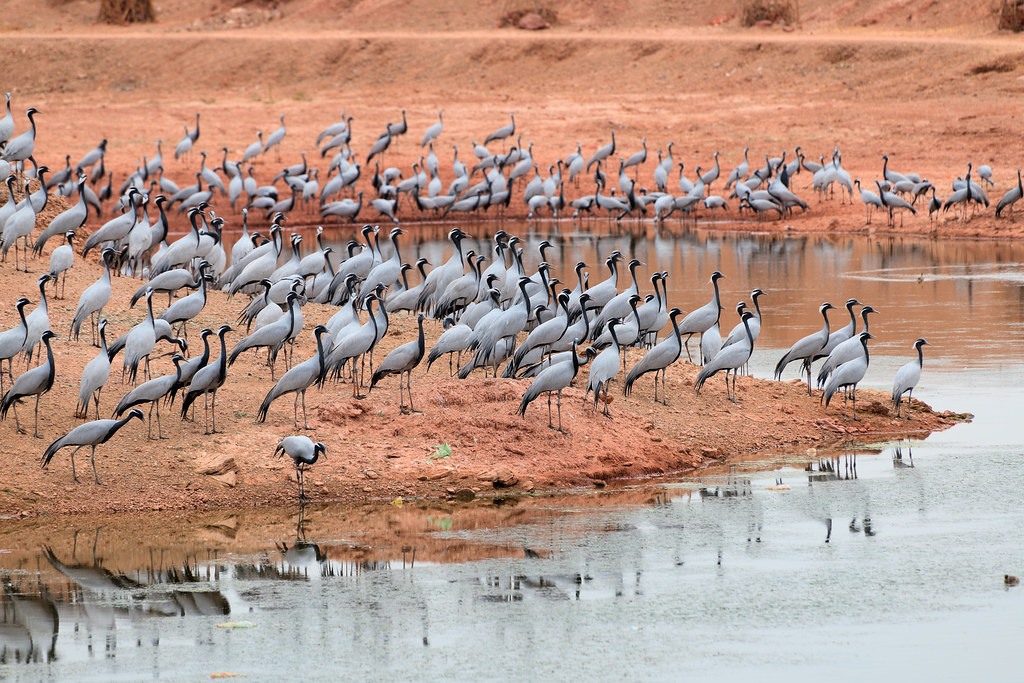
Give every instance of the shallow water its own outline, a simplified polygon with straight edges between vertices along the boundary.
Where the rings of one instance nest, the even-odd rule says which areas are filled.
[[[697,480],[651,482],[622,489],[505,501],[383,503],[355,508],[313,505],[289,509],[10,522],[0,527],[0,677],[112,680],[191,679],[226,670],[260,680],[387,676],[397,678],[680,678],[688,674],[734,678],[862,680],[870,675],[913,680],[1016,679],[1024,630],[1024,587],[1005,588],[1003,574],[1024,573],[1024,512],[1019,504],[1024,448],[1015,424],[1024,401],[1020,265],[1024,258],[1013,245],[854,238],[769,239],[692,235],[680,239],[633,243],[641,259],[672,271],[672,293],[692,308],[709,299],[708,273],[718,267],[733,299],[757,285],[766,289],[766,327],[751,369],[765,377],[787,341],[816,328],[816,304],[855,296],[881,310],[868,385],[885,389],[918,335],[930,339],[919,397],[938,408],[974,412],[976,420],[915,443],[863,444],[834,453],[780,452],[758,463],[731,462]],[[614,241],[565,237],[563,263],[608,251]]]

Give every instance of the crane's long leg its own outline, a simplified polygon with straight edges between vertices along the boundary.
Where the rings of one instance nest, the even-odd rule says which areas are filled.
[[[549,423],[549,428],[554,429],[552,420],[552,416],[551,393],[553,392],[547,391],[548,397],[547,403],[548,401]]]
[[[564,434],[566,433],[562,427],[561,416],[561,394],[563,390],[559,389],[557,395],[557,402],[558,420],[559,424],[558,429],[559,432]]]
[[[411,413],[422,413],[413,407],[413,403],[411,389],[411,371],[410,369],[407,376],[406,386],[409,396],[409,409]]]
[[[71,454],[71,460],[73,475],[73,481],[76,483],[80,482],[77,477],[74,461],[74,455],[85,445],[80,445],[73,450]]]
[[[158,439],[163,439],[166,438],[162,436],[162,429],[159,411],[159,400],[153,402],[156,406],[156,411],[158,431]]]
[[[34,436],[37,438],[43,438],[38,433],[38,409],[40,397],[41,394],[37,393],[36,395],[34,415],[35,414]]]
[[[298,428],[297,421],[297,410],[299,398],[299,394],[297,391],[293,402],[293,428]]]
[[[96,446],[92,444],[91,449],[91,461],[92,467],[94,474],[94,480],[97,485],[102,485],[102,482],[99,481],[95,465],[95,454]]]
[[[216,390],[212,391],[211,404],[211,412],[212,422],[213,428],[211,433],[214,434],[218,433],[216,429],[215,413],[216,397]]]
[[[24,434],[25,432],[20,426],[20,422],[18,418],[17,411],[17,401],[11,404],[14,412],[16,423],[16,431],[20,434]]]
[[[304,429],[309,430],[306,407],[305,400],[305,389],[303,389],[301,393],[304,418]]]
[[[905,419],[911,420],[910,408],[910,404],[912,399],[913,388],[911,388],[908,394],[907,403],[906,407],[904,410]]]
[[[147,439],[152,439],[151,434],[152,416],[154,408],[156,402],[151,402],[150,411],[149,409],[147,424]]]

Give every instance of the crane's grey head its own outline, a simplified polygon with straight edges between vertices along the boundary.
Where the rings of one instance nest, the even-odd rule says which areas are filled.
[[[317,454],[322,455],[326,461],[326,446],[321,442],[316,442],[314,445],[314,457],[317,457]]]
[[[134,418],[138,418],[140,420],[144,421],[144,413],[139,409],[135,408],[130,410],[127,417],[126,421],[130,420]]]
[[[920,338],[916,340],[915,345],[914,343],[915,348],[919,348],[924,345],[929,345],[929,344],[924,338]]]
[[[715,282],[719,279],[723,278],[724,276],[722,273],[716,270],[712,273],[711,278],[711,282]]]

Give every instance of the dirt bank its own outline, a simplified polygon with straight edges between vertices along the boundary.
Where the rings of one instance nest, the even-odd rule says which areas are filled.
[[[770,382],[744,377],[737,383],[739,405],[727,402],[717,377],[696,397],[691,389],[697,368],[689,363],[676,363],[668,373],[669,407],[654,403],[652,381],[643,378],[628,398],[616,387],[607,418],[582,405],[582,388],[571,388],[563,394],[564,436],[548,428],[545,400],[530,405],[525,420],[514,413],[528,381],[473,377],[465,381],[449,379],[443,360],[426,375],[423,365],[413,374],[413,396],[420,414],[399,415],[396,378],[387,379],[365,399],[352,399],[350,384],[332,384],[308,397],[311,436],[328,444],[328,458],[315,466],[308,478],[310,495],[318,500],[353,500],[453,496],[466,489],[476,492],[550,490],[599,484],[612,480],[697,470],[725,457],[792,446],[819,445],[850,438],[922,434],[954,424],[959,416],[935,414],[915,400],[911,421],[892,420],[882,393],[860,391],[860,422],[845,422],[836,403],[826,409],[797,382]],[[78,423],[72,417],[81,371],[95,352],[86,334],[77,342],[66,337],[79,293],[101,274],[97,263],[78,265],[68,278],[66,299],[49,301],[50,326],[60,333],[53,343],[57,371],[54,389],[40,400],[39,439],[32,438],[32,402],[22,407],[19,414],[28,434],[16,434],[12,414],[0,426],[0,464],[7,474],[0,495],[0,514],[180,509],[281,503],[296,496],[290,463],[270,456],[278,439],[292,432],[292,401],[287,397],[273,404],[266,424],[253,424],[259,402],[273,384],[258,352],[244,353],[232,367],[217,399],[218,435],[204,436],[203,406],[198,406],[197,422],[181,422],[174,408],[162,411],[163,440],[146,440],[147,425],[134,421],[96,453],[102,486],[93,485],[86,450],[75,460],[82,483],[72,483],[68,450],[60,452],[46,471],[39,470],[39,457],[46,445]],[[145,316],[140,306],[128,311],[125,305],[139,281],[115,277],[111,306],[106,313],[112,338]],[[215,291],[206,309],[192,325],[193,353],[198,352],[195,330],[235,319],[242,302]],[[120,355],[100,401],[103,417],[130,387],[120,383]],[[384,352],[411,338],[416,328],[412,318],[396,317],[383,344]],[[10,263],[0,265],[0,275],[13,291],[31,292],[36,274],[15,273]],[[310,303],[303,309],[308,328],[329,319],[332,309]],[[220,478],[200,474],[205,465],[233,458],[232,473]],[[315,349],[308,332],[296,344],[296,358],[309,357]],[[15,326],[15,313],[7,305],[0,313],[0,330]],[[173,369],[165,356],[153,362],[154,376]],[[439,325],[428,324],[428,346],[440,332]],[[450,455],[438,458],[441,444],[449,445]],[[14,363],[19,374],[25,367],[21,357]],[[630,363],[641,356],[633,350]]]

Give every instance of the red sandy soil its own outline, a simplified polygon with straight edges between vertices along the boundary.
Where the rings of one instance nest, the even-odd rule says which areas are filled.
[[[842,148],[844,167],[867,182],[880,176],[883,153],[897,170],[921,172],[947,195],[950,181],[965,172],[967,162],[991,164],[998,184],[988,193],[995,202],[1011,185],[1020,162],[1019,138],[1024,48],[1018,35],[996,32],[989,2],[936,2],[924,8],[905,2],[804,3],[796,27],[743,28],[705,3],[560,2],[555,26],[541,33],[496,28],[514,2],[330,2],[315,0],[240,4],[192,1],[165,4],[153,25],[120,27],[93,24],[96,2],[20,3],[6,8],[2,24],[5,88],[13,93],[20,131],[26,106],[40,108],[37,157],[55,169],[67,153],[74,161],[105,137],[111,140],[107,164],[121,180],[163,139],[169,174],[181,181],[198,166],[198,158],[174,163],[170,151],[198,110],[203,116],[202,144],[218,158],[221,144],[239,151],[285,116],[289,131],[281,150],[256,160],[257,177],[266,178],[298,157],[343,109],[354,118],[354,148],[361,157],[386,123],[407,109],[410,133],[389,153],[388,163],[407,169],[419,156],[418,136],[445,109],[443,170],[453,142],[463,150],[505,122],[511,109],[543,167],[583,142],[585,155],[616,131],[620,149],[629,154],[646,135],[651,154],[672,139],[689,175],[720,149],[725,173],[750,145],[753,160],[801,144],[811,157]],[[449,381],[441,367],[415,373],[412,391],[424,415],[398,416],[394,378],[360,402],[351,400],[348,384],[308,397],[316,437],[329,445],[328,457],[309,474],[310,494],[320,500],[450,495],[461,489],[491,490],[493,476],[516,481],[513,488],[542,490],[699,468],[724,456],[871,434],[902,434],[946,427],[957,416],[935,416],[915,402],[913,422],[891,421],[884,396],[863,392],[864,422],[844,423],[837,408],[822,409],[799,385],[740,379],[738,407],[726,402],[718,380],[697,399],[690,389],[696,368],[680,363],[669,372],[669,408],[651,403],[650,381],[627,398],[616,392],[609,420],[581,407],[581,389],[566,391],[563,410],[568,437],[547,429],[543,400],[529,408],[526,421],[513,413],[526,382],[498,380]],[[217,404],[221,435],[203,437],[201,426],[164,414],[166,442],[145,442],[145,427],[135,422],[96,455],[103,488],[89,483],[87,458],[77,458],[83,484],[72,484],[65,450],[44,473],[36,460],[48,441],[71,428],[78,378],[94,349],[64,338],[79,293],[100,274],[94,259],[69,275],[67,300],[51,302],[58,370],[56,386],[41,402],[40,440],[15,434],[11,420],[0,425],[0,460],[5,472],[0,514],[211,507],[283,501],[295,495],[286,463],[269,458],[277,439],[292,431],[287,398],[273,406],[267,425],[251,424],[259,400],[271,385],[267,369],[250,353],[234,366]],[[996,220],[989,209],[963,222],[949,214],[937,225],[918,215],[893,230],[944,237],[963,236],[1017,237],[1021,231],[1017,218]],[[884,230],[884,219],[866,227],[862,205],[833,201],[764,228],[815,231]],[[233,488],[196,473],[199,462],[224,455],[233,456],[239,469]],[[16,274],[10,261],[0,267],[9,302],[22,293],[34,297],[34,275]],[[235,318],[240,303],[216,295],[194,329]],[[118,335],[143,316],[118,306],[106,313]],[[387,348],[410,338],[414,322],[400,318]],[[125,302],[138,283],[116,280],[113,302]],[[114,377],[104,394],[103,411],[108,411],[122,391]],[[430,461],[431,445],[449,443],[452,456]],[[306,321],[325,321],[331,312],[310,306]],[[15,325],[9,303],[0,313],[0,329]],[[295,350],[300,358],[313,353],[308,333]],[[797,180],[798,192],[810,192],[805,178]],[[153,372],[170,368],[163,358]]]

